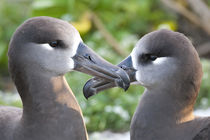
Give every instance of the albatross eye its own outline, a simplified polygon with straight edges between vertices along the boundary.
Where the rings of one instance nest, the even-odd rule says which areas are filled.
[[[157,59],[157,56],[153,55],[149,55],[148,59],[149,57],[149,60],[154,61]]]
[[[57,41],[53,41],[49,43],[50,46],[54,48],[54,47],[58,47],[59,46],[59,42]]]
[[[143,62],[151,61],[155,61],[158,57],[158,56],[151,54],[144,54],[141,56],[141,60],[145,61]]]

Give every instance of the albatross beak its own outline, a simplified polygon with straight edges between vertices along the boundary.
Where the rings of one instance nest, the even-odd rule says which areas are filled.
[[[92,50],[85,45],[85,44],[81,42],[78,47],[77,51],[74,57],[72,58],[74,62],[74,70],[78,71],[94,76],[98,77],[107,81],[111,82],[116,86],[118,86],[124,89],[125,90],[127,90],[130,85],[130,81],[129,77],[125,71],[119,67],[116,66],[106,61],[98,55]]]
[[[111,88],[116,87],[115,83],[109,81],[105,79],[102,79],[98,77],[95,77],[87,81],[83,88],[83,93],[86,98],[88,98],[97,93],[104,90]],[[132,82],[136,81],[135,74],[136,74],[136,70],[133,68],[131,56],[129,56],[119,64],[118,63],[118,67],[124,70],[125,70],[129,77],[131,83]]]

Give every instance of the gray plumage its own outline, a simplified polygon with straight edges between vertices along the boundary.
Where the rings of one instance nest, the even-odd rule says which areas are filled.
[[[183,35],[179,33],[166,30],[162,30],[150,33],[145,36],[137,43],[136,50],[139,53],[135,56],[139,56],[145,53],[153,54],[159,56],[154,64],[150,63],[145,64],[144,62],[139,61],[137,69],[142,67],[145,68],[141,71],[145,76],[140,73],[141,77],[135,77],[141,81],[141,80],[147,89],[142,96],[136,111],[133,117],[131,125],[131,139],[134,140],[140,139],[149,140],[154,139],[169,140],[191,140],[205,127],[210,123],[210,118],[198,118],[193,115],[193,109],[200,86],[202,74],[201,64],[197,53],[189,40]],[[166,58],[164,62],[156,64],[155,63],[161,57]],[[147,83],[147,78],[151,80]],[[151,73],[148,70],[152,68]]]
[[[202,69],[199,57],[195,49],[187,37],[180,33],[167,30],[159,30],[150,33],[142,37],[138,42],[129,56],[118,65],[120,67],[126,71],[130,78],[131,82],[144,86],[145,90],[140,100],[137,108],[132,118],[130,132],[131,140],[210,140],[210,117],[198,117],[193,115],[193,110],[200,87],[202,76]],[[94,95],[93,91],[102,91],[102,90],[114,87],[113,83],[107,81],[96,77],[90,80],[86,83],[84,88],[86,92],[83,94]]]
[[[125,89],[129,88],[130,82],[128,75],[120,68],[109,63],[99,56],[92,50],[84,44],[77,30],[71,25],[68,22],[49,17],[35,17],[24,22],[16,31],[11,39],[8,53],[9,61],[9,71],[23,103],[23,109],[24,110],[12,107],[0,107],[0,139],[5,140],[87,140],[88,137],[81,110],[75,97],[68,85],[64,76],[65,73],[75,70],[91,75],[100,77],[113,82],[118,86]]]
[[[135,63],[137,71],[136,79],[146,87],[146,89],[142,96],[136,111],[132,119],[131,126],[131,140],[150,140],[154,139],[159,140],[192,140],[199,136],[203,138],[204,131],[209,130],[210,118],[208,117],[197,117],[193,115],[193,109],[200,87],[202,75],[202,70],[199,57],[191,42],[182,34],[166,30],[160,30],[147,34],[137,43],[135,53],[132,55],[140,59]],[[157,59],[148,61],[143,61],[141,57],[144,54],[151,54],[157,56]],[[208,135],[204,139],[208,139]]]
[[[11,40],[8,53],[9,59],[9,69],[12,77],[23,102],[23,110],[15,107],[0,107],[0,139],[5,140],[79,140],[84,140],[88,139],[86,130],[81,110],[74,95],[68,85],[62,71],[54,69],[55,71],[51,68],[49,62],[54,63],[59,62],[58,58],[54,59],[49,56],[42,55],[44,48],[40,51],[38,45],[59,39],[67,39],[67,37],[72,37],[69,41],[70,47],[74,42],[74,37],[79,35],[76,30],[71,25],[64,21],[48,17],[35,17],[37,18],[32,18],[23,23],[15,32]],[[48,65],[39,63],[38,61],[48,61]],[[53,71],[47,70],[48,67]]]

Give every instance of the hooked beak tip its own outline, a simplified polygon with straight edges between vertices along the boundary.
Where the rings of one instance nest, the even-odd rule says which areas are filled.
[[[115,85],[116,85],[121,88],[125,90],[123,91],[127,91],[128,87],[129,89],[130,83],[131,82],[127,82],[124,80],[120,79],[116,79],[115,81]]]
[[[86,99],[87,100],[88,100],[90,96],[88,96],[84,95]]]
[[[91,87],[90,84],[92,83],[90,82],[91,83],[87,82],[86,83],[83,88],[83,93],[86,99],[88,100],[89,98],[97,93],[96,89]],[[90,81],[90,80],[89,79],[89,81]]]
[[[130,85],[130,84],[124,86],[124,91],[127,91]]]
[[[94,93],[90,91],[83,91],[83,93],[85,97],[87,100],[92,96],[94,95]]]

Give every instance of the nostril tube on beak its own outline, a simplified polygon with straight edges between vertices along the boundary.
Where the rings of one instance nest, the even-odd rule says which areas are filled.
[[[124,70],[128,69],[127,68],[127,66],[123,65],[121,65],[120,68]]]

